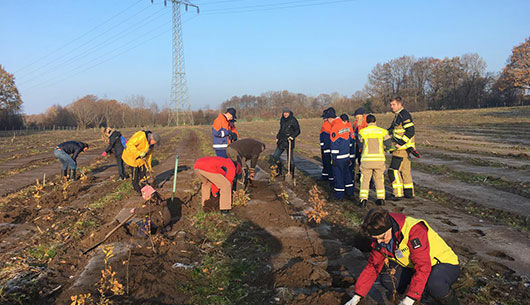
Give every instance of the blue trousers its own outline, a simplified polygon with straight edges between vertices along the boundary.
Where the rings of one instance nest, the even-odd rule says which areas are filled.
[[[57,148],[54,151],[55,158],[56,156],[62,164],[62,170],[67,170],[68,168],[71,170],[75,170],[76,168],[76,162],[66,153],[64,151]]]
[[[349,158],[345,158],[341,159],[337,159],[333,160],[333,164],[332,168],[333,168],[335,199],[344,199],[345,195],[352,196],[354,191],[353,186],[353,182],[351,172],[349,166],[349,162],[350,162]]]
[[[460,266],[444,263],[440,263],[433,266],[425,287],[424,296],[427,294],[436,299],[441,299],[448,295],[452,285],[458,278],[460,274]],[[409,285],[415,270],[410,268],[405,268],[396,264],[396,272],[394,276],[396,280],[396,291],[401,294],[405,293],[407,288]],[[383,271],[380,276],[381,284],[388,290],[393,291],[393,286],[391,278],[388,272]]]
[[[215,149],[216,156],[221,157],[228,158],[226,151],[226,147],[225,149]]]
[[[331,162],[331,154],[322,152],[322,163],[323,167],[322,174],[322,180],[332,182],[333,180],[333,172]]]
[[[278,164],[279,168],[279,172],[282,173],[282,169],[283,163],[280,158],[281,154],[288,149],[281,148],[277,146],[272,156],[272,159]],[[294,174],[295,163],[294,160],[294,149],[295,148],[291,147],[291,160],[290,165],[291,173]]]

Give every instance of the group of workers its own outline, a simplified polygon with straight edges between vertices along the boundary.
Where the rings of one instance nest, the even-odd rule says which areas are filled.
[[[403,106],[403,102],[399,96],[390,100],[390,106],[395,115],[389,129],[378,128],[374,114],[368,114],[361,108],[354,112],[355,121],[351,125],[347,114],[337,115],[333,108],[324,109],[320,140],[323,167],[322,178],[330,182],[334,190],[334,196],[340,200],[353,195],[355,179],[360,180],[359,203],[362,207],[366,206],[372,178],[376,189],[376,205],[383,205],[385,200],[384,175],[386,164],[385,150],[391,152],[392,156],[388,170],[388,178],[392,185],[394,200],[414,197],[414,190],[410,168],[410,154],[418,156],[414,141],[415,130],[411,115]],[[411,305],[428,295],[439,305],[459,305],[459,301],[451,287],[460,274],[458,257],[439,235],[423,220],[396,213],[391,213],[380,206],[370,210],[363,221],[362,228],[372,239],[372,249],[365,267],[356,282],[354,297],[345,305],[356,305],[368,294],[376,279],[387,289],[405,295],[398,305]],[[216,118],[212,126],[212,143],[216,155],[197,159],[193,168],[201,183],[201,205],[214,196],[219,196],[219,210],[226,215],[231,209],[232,193],[239,177],[246,177],[242,180],[251,184],[255,177],[255,170],[259,156],[265,149],[265,144],[254,139],[240,139],[235,124],[237,118],[235,108],[229,108]],[[135,190],[140,191],[139,180],[150,169],[153,146],[160,143],[160,136],[149,131],[137,131],[127,142],[117,130],[106,130],[110,144],[103,154],[114,153],[118,164],[119,178],[127,179],[123,164],[131,166],[132,181]],[[277,146],[272,156],[281,174],[283,165],[280,156],[286,149],[290,158],[293,154],[295,138],[300,134],[300,125],[289,108],[283,108],[280,123],[280,129],[276,137]],[[60,144],[55,150],[55,154],[63,164],[63,175],[67,176],[70,167],[70,177],[75,180],[76,158],[80,152],[88,150],[88,145],[81,142],[70,141]],[[355,175],[356,164],[359,168],[360,175]],[[294,174],[294,158],[290,170]]]
[[[390,151],[392,156],[388,172],[388,176],[393,188],[392,200],[399,201],[402,197],[409,198],[414,198],[414,188],[411,173],[410,154],[418,155],[415,146],[415,134],[414,125],[411,115],[403,106],[403,102],[400,97],[396,97],[391,100],[390,105],[395,116],[389,128],[384,129],[377,126],[376,117],[372,114],[366,115],[363,108],[357,109],[354,114],[355,120],[352,126],[346,113],[338,117],[334,108],[325,109],[322,116],[324,120],[320,134],[320,141],[322,160],[322,179],[329,181],[334,190],[335,198],[340,200],[353,195],[354,183],[356,179],[360,182],[359,193],[359,203],[363,208],[367,203],[372,177],[376,192],[376,205],[383,205],[385,200],[384,175],[386,168],[386,162],[385,151]],[[359,168],[358,176],[355,170],[357,163]]]

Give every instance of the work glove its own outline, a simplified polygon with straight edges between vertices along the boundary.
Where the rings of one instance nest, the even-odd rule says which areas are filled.
[[[146,152],[142,152],[138,155],[142,158],[146,156]]]
[[[413,305],[415,301],[415,300],[407,296],[408,297],[406,297],[397,305]]]
[[[104,157],[107,155],[107,152],[104,152],[100,155]]]
[[[351,300],[344,304],[347,305],[356,305],[360,302],[361,298],[360,296],[356,294]]]
[[[293,141],[294,139],[291,135],[290,137],[289,135],[288,140]]]

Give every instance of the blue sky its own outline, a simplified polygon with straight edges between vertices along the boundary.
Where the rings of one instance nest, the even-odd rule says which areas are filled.
[[[375,65],[403,55],[430,56],[441,58],[476,52],[485,60],[491,72],[501,71],[514,46],[522,43],[530,34],[530,0],[445,1],[299,0],[202,0],[193,2],[202,7],[199,15],[193,10],[183,14],[183,24],[186,67],[190,103],[195,110],[206,106],[215,107],[233,95],[258,94],[272,90],[287,90],[311,95],[336,92],[348,96],[364,87],[368,74]],[[142,95],[164,107],[169,101],[171,73],[171,6],[164,8],[162,0],[109,0],[74,1],[60,0],[27,1],[1,0],[0,5],[0,64],[9,72],[14,74],[24,102],[24,111],[29,114],[42,112],[53,104],[65,105],[87,94],[123,100],[130,95]]]

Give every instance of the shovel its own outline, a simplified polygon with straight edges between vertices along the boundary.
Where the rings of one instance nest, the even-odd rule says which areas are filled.
[[[83,256],[84,255],[96,248],[100,245],[102,244],[114,233],[122,226],[134,216],[134,215],[132,212],[128,217],[111,230],[102,240],[90,248],[82,252]]]
[[[288,171],[285,177],[285,181],[288,182],[292,182],[293,180],[293,176],[291,172],[291,152],[292,142],[289,138],[288,158]]]

